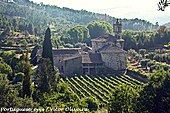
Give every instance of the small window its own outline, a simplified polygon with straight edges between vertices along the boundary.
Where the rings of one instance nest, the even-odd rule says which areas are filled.
[[[61,72],[64,72],[64,69],[62,65],[61,68]]]
[[[89,66],[94,66],[94,64],[89,64]]]
[[[88,64],[83,64],[83,66],[88,66]]]

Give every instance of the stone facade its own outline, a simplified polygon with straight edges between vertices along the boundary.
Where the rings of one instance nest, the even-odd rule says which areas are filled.
[[[80,48],[76,48],[68,49],[70,48],[66,48],[64,49],[53,49],[53,58],[54,64],[62,73],[63,71],[63,62],[66,60],[64,59],[73,58],[76,56],[79,56],[81,48],[80,50]]]
[[[115,70],[122,70],[126,69],[126,50],[125,52],[122,48],[121,50],[121,47],[117,46],[117,43],[113,43],[109,42],[111,43],[105,43],[105,45],[98,47],[100,46],[95,47],[98,48],[94,51],[92,52],[96,53],[100,53],[105,66],[111,68]],[[91,44],[96,43],[98,42],[94,42]],[[101,42],[100,43],[101,45]]]
[[[98,66],[103,66],[103,63],[102,58],[100,53],[90,53],[86,54],[82,54],[82,73],[83,75],[87,75],[92,74],[93,75],[98,73],[97,70]]]
[[[101,54],[103,62],[104,62],[104,65],[115,70],[122,70],[126,69],[126,53],[118,53],[114,52],[116,53],[112,52],[102,52]]]
[[[67,75],[71,75],[80,74],[83,72],[81,72],[82,70],[81,65],[82,67],[82,64],[81,60],[82,62],[82,57],[78,56],[75,56],[75,57],[64,59],[65,60],[61,63],[63,63],[61,67],[62,68],[62,72]]]

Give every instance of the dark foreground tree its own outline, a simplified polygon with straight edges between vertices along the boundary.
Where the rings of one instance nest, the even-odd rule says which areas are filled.
[[[49,58],[52,64],[52,67],[53,65],[53,57],[52,48],[51,37],[51,33],[50,28],[47,28],[46,32],[45,33],[45,37],[43,43],[43,47],[42,58]],[[53,67],[51,68],[55,69]]]
[[[35,84],[36,88],[42,93],[46,92],[48,93],[53,89],[54,89],[55,86],[56,88],[56,77],[54,71],[52,67],[51,61],[49,59],[45,58],[41,58],[38,63],[38,68],[36,74],[35,81],[36,79]]]
[[[31,54],[30,58],[31,56],[31,64],[36,65],[37,65],[37,52],[39,48],[39,46],[35,46],[32,51]]]
[[[3,74],[0,73],[0,106],[3,107],[12,107],[16,105],[16,94],[17,96],[16,92],[17,93],[11,85],[9,85],[9,80],[7,79],[7,75]]]
[[[131,113],[135,111],[135,106],[137,101],[137,97],[139,96],[137,89],[139,88],[134,88],[128,85],[125,85],[124,84],[117,86],[113,91],[109,104],[109,113]]]
[[[97,99],[92,97],[88,97],[81,100],[83,101],[80,103],[85,104],[86,107],[92,112],[93,111],[97,111],[98,107],[99,109],[99,104],[97,100],[95,100]]]
[[[11,67],[5,62],[4,62],[2,58],[0,58],[0,73],[7,74],[8,75],[8,79],[11,80],[13,79],[12,75],[12,71],[13,72]]]
[[[10,82],[7,78],[7,75],[5,74],[1,74],[0,72],[0,100],[1,112],[3,113],[7,113],[7,111],[3,111],[2,107],[3,109],[3,107],[6,108],[11,108],[9,107],[14,108],[38,108],[38,104],[35,102],[33,102],[32,98],[23,98],[25,99],[18,97],[18,91],[19,90],[15,89],[14,85],[10,84]]]
[[[22,84],[23,86],[22,85],[23,91],[23,98],[27,97],[31,97],[31,92],[32,94],[31,87],[31,64],[29,63],[28,52],[27,50],[26,56],[23,57],[25,57],[23,63],[22,62],[23,66],[23,71],[24,75]]]
[[[162,69],[160,70],[155,72],[152,76],[149,83],[144,88],[140,93],[140,98],[138,100],[136,112],[139,113],[169,113],[170,111],[170,79],[170,73],[165,71]]]

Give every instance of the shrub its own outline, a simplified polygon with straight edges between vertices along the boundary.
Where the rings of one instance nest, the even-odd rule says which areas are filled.
[[[150,62],[150,59],[142,59],[141,61],[141,65],[142,67],[146,67],[148,62]]]

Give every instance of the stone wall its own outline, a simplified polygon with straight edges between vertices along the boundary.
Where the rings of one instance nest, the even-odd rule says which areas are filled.
[[[66,58],[73,56],[72,54],[60,54],[56,55],[53,55],[54,66],[55,66],[61,71],[59,72],[63,72],[62,65],[63,59]]]
[[[63,68],[64,74],[68,75],[69,76],[70,75],[71,76],[75,74],[81,74],[82,72],[82,66],[81,68],[82,64],[82,58],[81,57],[77,57],[77,58],[70,59],[63,62]]]
[[[123,53],[111,52],[103,52],[101,53],[102,59],[104,62],[105,66],[106,66],[115,70],[121,70],[126,69],[126,54],[122,52]]]

